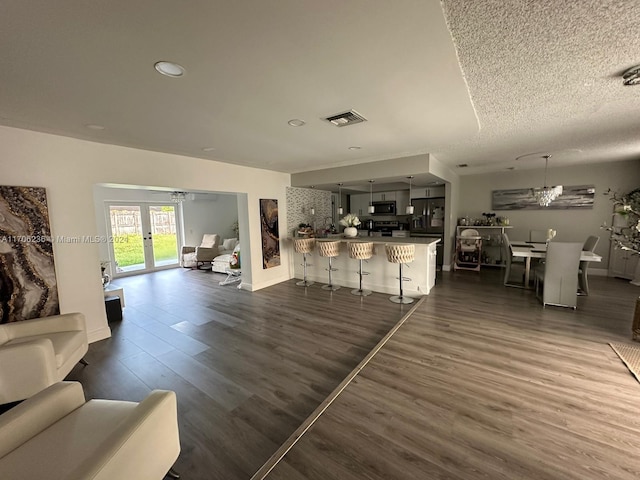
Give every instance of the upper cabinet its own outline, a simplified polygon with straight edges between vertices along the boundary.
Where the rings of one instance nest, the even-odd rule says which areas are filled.
[[[370,198],[369,194],[351,194],[350,197],[350,204],[349,213],[359,216],[361,216],[367,213],[367,208],[369,204],[369,200]]]
[[[383,192],[373,193],[373,200],[374,202],[381,201],[396,201],[396,198],[397,192],[391,191],[393,192]]]
[[[445,197],[445,185],[439,185],[438,186],[415,188],[412,189],[412,198],[424,198]]]
[[[395,192],[396,206],[396,211],[397,215],[404,215],[406,211],[406,207],[408,206],[410,201],[409,194],[409,190],[399,191]]]

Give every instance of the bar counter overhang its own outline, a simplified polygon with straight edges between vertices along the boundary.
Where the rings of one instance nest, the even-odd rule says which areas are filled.
[[[441,239],[431,238],[361,237],[349,238],[341,236],[316,238],[316,242],[329,241],[341,241],[339,256],[333,258],[333,268],[338,270],[333,272],[333,284],[346,288],[358,288],[358,261],[349,257],[347,242],[370,242],[374,244],[374,254],[372,258],[364,262],[363,270],[368,273],[363,282],[366,288],[375,292],[393,295],[398,293],[398,265],[387,261],[384,244],[391,243],[415,244],[415,260],[404,269],[403,275],[412,279],[403,283],[404,295],[412,297],[417,297],[428,294],[435,284],[436,266],[436,245]],[[307,279],[318,283],[307,288],[320,287],[328,282],[328,258],[319,256],[315,247],[313,252],[307,255],[309,266],[307,270]],[[303,279],[302,255],[294,252],[292,244],[294,239],[290,238],[286,240],[290,246],[288,250],[292,256],[293,277],[297,279]]]

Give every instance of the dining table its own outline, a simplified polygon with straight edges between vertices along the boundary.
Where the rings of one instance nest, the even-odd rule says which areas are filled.
[[[525,258],[524,288],[529,288],[530,273],[531,267],[531,258],[542,259],[546,258],[547,243],[542,243],[528,242],[512,241],[511,244],[512,256],[515,258]],[[590,251],[581,251],[580,261],[597,262],[602,262],[602,257]]]

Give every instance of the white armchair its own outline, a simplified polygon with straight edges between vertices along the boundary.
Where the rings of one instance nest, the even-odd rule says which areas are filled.
[[[158,390],[153,391],[140,403],[124,401],[100,400],[86,400],[81,386],[78,382],[59,382],[26,400],[0,416],[0,479],[92,480],[123,479],[148,480],[162,480],[167,473],[173,478],[180,478],[172,468],[180,452],[176,397],[175,392]]]
[[[89,349],[84,315],[80,313],[65,314],[9,323],[0,325],[0,405],[28,398],[52,384],[62,380],[83,357]]]
[[[186,268],[199,268],[199,266],[205,263],[211,263],[215,257],[219,255],[219,246],[220,238],[218,234],[205,234],[200,246],[196,247],[190,246],[183,246],[181,253],[181,265]]]

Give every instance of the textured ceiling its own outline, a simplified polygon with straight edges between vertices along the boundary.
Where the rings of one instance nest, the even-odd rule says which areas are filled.
[[[288,172],[296,172],[430,152],[461,175],[510,168],[542,168],[544,152],[553,155],[549,167],[640,158],[640,87],[622,87],[620,73],[640,62],[640,2],[600,0],[442,0],[349,0],[281,0],[249,1],[196,0],[187,3],[168,0],[89,2],[77,0],[3,0],[0,18],[0,124],[66,135],[96,141],[212,159]],[[352,108],[367,116],[368,122],[344,128],[335,128],[320,118]],[[152,69],[157,60],[174,60],[188,69],[182,79],[163,78]],[[286,124],[292,118],[302,118],[308,124],[294,129]],[[105,130],[88,130],[87,124],[105,125]]]
[[[433,152],[439,160],[452,164],[469,163],[468,171],[491,171],[512,166],[525,169],[523,162],[531,162],[537,167],[544,165],[539,155],[547,152],[554,155],[549,165],[640,159],[640,87],[622,87],[620,73],[640,62],[640,28],[640,1],[584,0],[573,1],[543,0],[443,0],[443,8],[480,123],[480,131],[477,136],[461,137],[456,143]],[[524,161],[513,161],[524,154]]]

